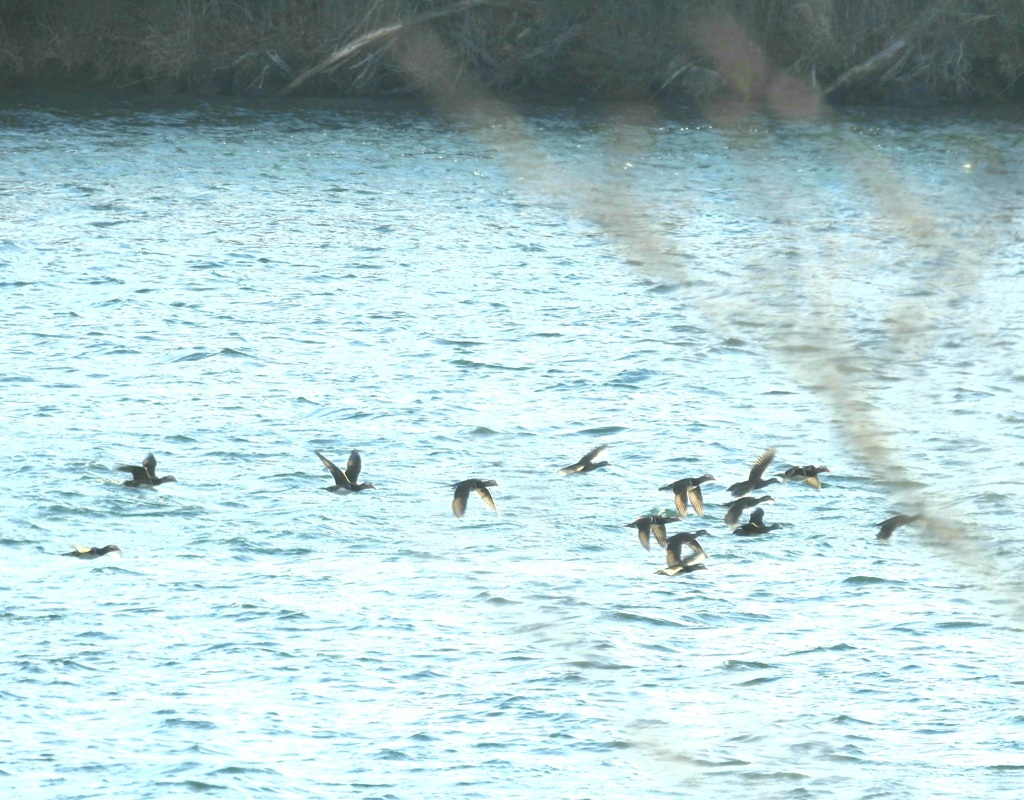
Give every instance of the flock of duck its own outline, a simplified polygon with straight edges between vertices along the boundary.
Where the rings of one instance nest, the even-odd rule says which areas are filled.
[[[706,568],[707,553],[698,538],[709,533],[706,528],[690,533],[667,534],[666,525],[683,520],[691,509],[697,516],[704,517],[704,502],[700,484],[717,480],[711,474],[704,474],[698,477],[680,479],[661,487],[660,491],[671,491],[679,516],[645,515],[624,526],[636,529],[641,545],[649,552],[651,536],[666,553],[666,567],[655,573],[672,576]],[[724,521],[738,537],[764,535],[781,526],[777,523],[765,524],[762,504],[775,502],[771,495],[751,496],[769,485],[790,481],[804,482],[818,491],[822,488],[820,474],[831,471],[825,466],[792,466],[778,476],[765,478],[764,474],[775,458],[776,449],[767,449],[753,464],[746,479],[730,485],[727,491],[736,499],[727,504]],[[357,450],[351,450],[344,470],[339,467],[317,449],[315,453],[334,479],[334,484],[322,488],[335,493],[352,493],[375,488],[372,482],[358,482],[363,462]],[[492,479],[468,478],[453,484],[452,512],[460,519],[465,515],[471,491],[475,493],[492,512],[499,513],[490,489],[498,484]],[[140,465],[123,465],[116,468],[133,476],[122,485],[133,488],[152,487],[177,480],[173,475],[156,476],[156,457],[150,452]],[[558,470],[564,476],[588,473],[608,465],[607,460],[599,460],[607,451],[607,445],[600,445],[587,453],[575,463]],[[889,539],[897,528],[916,522],[922,515],[898,514],[878,524],[877,539]],[[121,552],[117,544],[100,547],[77,547],[64,555],[84,559],[94,559],[105,555],[120,556]],[[749,515],[746,522],[740,522],[747,511]]]

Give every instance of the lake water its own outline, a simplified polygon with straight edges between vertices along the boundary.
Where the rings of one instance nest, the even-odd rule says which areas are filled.
[[[629,798],[1018,798],[1024,790],[1024,613],[1021,598],[1024,545],[1024,116],[1019,111],[835,112],[803,120],[624,107],[507,109],[500,115],[450,118],[407,104],[297,101],[281,105],[7,97],[0,109],[0,287],[2,500],[0,793],[25,798]],[[708,570],[671,578],[655,574],[665,556],[642,549],[627,521],[672,507],[662,484],[710,471],[705,516],[672,525],[669,532],[707,528]],[[793,464],[827,464],[824,489],[773,484],[765,519],[785,526],[764,537],[737,538],[722,521],[726,491],[767,447],[779,450],[769,475]],[[354,447],[376,489],[339,497],[314,449],[343,464]],[[451,514],[451,483],[469,476],[495,480],[496,516],[473,496],[463,520]],[[116,468],[152,453],[179,482],[132,490]],[[609,467],[566,479],[556,472],[603,442]],[[878,542],[876,524],[895,513],[925,510],[928,520]],[[120,545],[123,559],[62,559],[73,546]]]

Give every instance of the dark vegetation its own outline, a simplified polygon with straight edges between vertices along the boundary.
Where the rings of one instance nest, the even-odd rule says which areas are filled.
[[[437,81],[439,63],[457,85],[472,84],[500,95],[549,94],[594,97],[770,98],[794,85],[815,89],[830,101],[1020,101],[1024,95],[1024,2],[1015,0],[0,0],[0,87],[89,88],[242,95],[301,94],[367,96],[415,93],[423,81]],[[420,75],[416,65],[430,62],[435,73]]]

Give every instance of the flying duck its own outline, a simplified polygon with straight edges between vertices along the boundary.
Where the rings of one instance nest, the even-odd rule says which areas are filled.
[[[744,511],[762,503],[773,503],[774,499],[771,496],[765,495],[760,497],[742,497],[728,504],[727,505],[727,512],[724,518],[725,523],[731,527],[735,527],[738,523]]]
[[[877,539],[889,539],[897,528],[910,524],[919,520],[922,516],[921,514],[907,515],[900,514],[892,517],[878,524],[879,530],[877,534]]]
[[[493,487],[498,485],[495,480],[484,480],[472,478],[453,484],[454,494],[452,505],[452,510],[456,517],[462,518],[465,512],[470,491],[475,491],[488,507],[497,514],[497,509],[494,501],[487,487]]]
[[[775,477],[766,480],[762,477],[764,472],[771,463],[776,453],[776,449],[768,449],[759,457],[750,470],[748,480],[736,483],[729,487],[728,491],[737,498],[754,491],[761,489],[770,484],[780,482],[779,478]]]
[[[121,557],[121,549],[116,545],[107,545],[100,548],[93,547],[89,548],[79,546],[75,546],[74,550],[70,552],[61,554],[65,556],[83,559],[94,559],[104,555],[110,554],[114,557]]]
[[[654,573],[672,576],[697,570],[706,569],[704,562],[708,555],[696,537],[709,533],[705,530],[699,530],[693,533],[679,533],[669,537],[666,552],[667,567]],[[684,558],[682,554],[682,549],[684,545],[690,549],[691,553]]]
[[[698,516],[703,516],[704,507],[700,484],[707,481],[714,481],[715,477],[707,473],[697,478],[684,478],[662,487],[658,490],[664,491],[671,490],[674,494],[674,499],[676,507],[682,517],[686,516],[689,504]]]
[[[788,469],[782,475],[783,480],[805,481],[809,485],[817,490],[821,490],[821,485],[819,473],[830,472],[828,466],[821,466],[808,465],[804,466],[795,466]]]
[[[358,484],[358,479],[361,468],[361,458],[357,450],[352,450],[348,459],[346,469],[342,471],[319,451],[314,451],[332,475],[335,481],[335,486],[321,487],[332,492],[356,492],[376,487],[370,482]]]
[[[561,475],[568,475],[589,472],[608,465],[607,461],[596,461],[594,460],[604,455],[607,450],[607,445],[601,445],[596,447],[583,456],[579,461],[572,465],[563,468],[559,471]]]
[[[763,520],[764,512],[764,508],[758,507],[751,512],[748,522],[736,528],[733,533],[740,536],[751,536],[765,534],[781,526],[780,524],[776,523],[769,525],[764,524]]]
[[[176,482],[176,478],[172,474],[157,478],[155,470],[157,462],[153,454],[149,453],[140,466],[130,465],[123,465],[116,468],[119,471],[132,473],[132,479],[124,481],[122,485],[131,487],[154,486],[168,482]]]
[[[632,527],[637,530],[640,542],[646,550],[650,551],[650,536],[652,532],[659,545],[664,549],[667,545],[667,537],[665,525],[679,520],[681,518],[653,515],[640,517],[630,523],[625,524],[624,527]]]

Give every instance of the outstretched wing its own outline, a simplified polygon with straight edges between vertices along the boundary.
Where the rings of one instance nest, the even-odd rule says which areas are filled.
[[[757,460],[752,467],[749,474],[749,479],[755,482],[760,481],[765,471],[772,462],[776,453],[776,449],[769,449],[764,452]]]
[[[638,523],[637,525],[638,537],[645,550],[650,551],[650,528],[649,524]]]
[[[724,522],[730,526],[734,526],[738,524],[743,512],[750,504],[746,502],[747,498],[741,498],[729,504],[727,513],[724,518]]]
[[[361,457],[357,450],[352,450],[348,459],[345,474],[349,482],[354,485],[358,482],[358,478],[361,470]]]
[[[703,516],[704,512],[704,507],[702,493],[699,485],[693,485],[687,489],[687,496],[694,511],[698,516]]]
[[[486,487],[480,487],[475,490],[478,495],[489,508],[496,513],[498,513],[495,503],[489,491]]]
[[[685,488],[674,488],[674,499],[675,505],[681,517],[685,517],[688,513],[687,496],[689,491]]]
[[[116,468],[119,471],[126,472],[130,472],[134,481],[141,482],[152,482],[152,477],[146,466],[123,465]]]
[[[454,495],[452,503],[452,509],[455,516],[461,519],[465,513],[470,487],[469,482],[464,481],[455,485],[454,490]]]
[[[319,451],[314,451],[319,458],[332,475],[337,485],[343,487],[347,488],[351,485],[345,473]]]
[[[651,526],[651,531],[662,548],[667,548],[667,536],[665,524],[658,522],[654,522]]]

